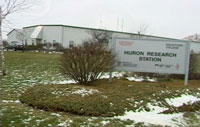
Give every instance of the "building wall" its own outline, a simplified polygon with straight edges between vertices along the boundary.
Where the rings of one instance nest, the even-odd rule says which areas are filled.
[[[52,43],[55,42],[61,43],[63,47],[68,48],[70,47],[70,44],[74,44],[72,45],[75,46],[82,44],[85,40],[86,42],[90,37],[91,39],[90,29],[88,28],[83,28],[66,26],[58,25],[59,26],[49,25],[45,25],[43,26],[41,42],[43,43],[48,42]],[[127,33],[117,32],[110,31],[112,35],[112,37],[111,38],[119,37],[117,38],[137,38],[150,39],[169,40],[174,40],[174,39],[151,36],[142,36],[140,35]],[[28,27],[24,28],[26,38],[24,41],[25,43],[26,41],[28,45],[32,45],[32,44],[36,45],[36,39],[32,38],[31,39],[31,34],[32,34],[34,30],[37,26],[32,26],[34,27]],[[14,29],[8,36],[8,42],[16,41],[20,42],[20,41],[17,37],[16,32]],[[200,43],[194,42],[192,42],[191,45],[191,50],[195,53],[200,53]],[[110,42],[109,46],[111,46],[111,40],[110,38]]]
[[[89,30],[87,29],[74,28],[70,27],[63,27],[63,46],[67,48],[69,48],[70,43],[74,43],[74,47],[75,46],[82,44],[85,40],[86,42],[90,37],[91,39],[91,35],[89,34]]]
[[[24,31],[26,37],[25,38],[24,42],[28,45],[36,45],[36,43],[35,39],[33,39],[32,40],[31,35],[36,27],[28,27],[30,28],[25,28]]]
[[[200,54],[200,41],[199,43],[197,42],[191,42],[191,52],[196,54]]]
[[[9,35],[8,39],[8,43],[11,44],[11,42],[16,41],[14,42],[19,42],[20,44],[21,40],[18,38],[17,37],[18,35],[16,30],[14,30],[10,33],[9,33],[8,37]]]
[[[44,26],[43,28],[43,32],[42,43],[49,42],[53,44],[53,42],[63,43],[62,38],[62,26]]]

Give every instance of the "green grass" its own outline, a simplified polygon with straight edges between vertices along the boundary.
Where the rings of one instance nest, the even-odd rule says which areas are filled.
[[[59,60],[60,56],[59,54],[55,54],[28,52],[23,53],[21,52],[6,52],[5,55],[6,55],[7,75],[4,77],[0,77],[3,81],[0,86],[1,90],[0,94],[2,100],[19,100],[21,95],[23,95],[26,90],[38,87],[44,87],[43,83],[44,84],[52,84],[59,81],[65,80],[65,77],[63,77],[59,70]],[[134,123],[134,121],[123,121],[116,118],[101,117],[83,116],[75,115],[67,112],[51,111],[53,110],[46,111],[31,107],[25,104],[9,102],[1,102],[1,127],[59,127],[62,125],[73,127],[78,127],[82,126],[89,127],[96,127],[100,126],[111,127],[124,127],[128,125],[133,125],[140,127],[145,127],[146,125],[142,123]],[[148,92],[145,95],[153,96],[153,91],[152,87],[158,90],[155,95],[160,95],[164,98],[175,96],[179,96],[183,92],[193,94],[197,91],[198,85],[200,84],[199,81],[190,81],[190,84],[186,87],[183,86],[183,81],[180,80],[168,82],[168,84],[165,82],[158,84],[145,83],[139,86],[139,84],[134,82],[130,82],[125,80],[120,81],[119,85],[109,84],[103,85],[106,80],[102,80],[98,86],[99,87],[91,86],[87,86],[90,88],[97,89],[102,92],[106,96],[112,98],[114,94],[118,95],[116,98],[124,100],[128,96],[131,98],[131,96],[136,96],[136,101],[140,101],[140,102],[136,108],[142,106],[143,110],[145,107],[141,101],[144,91]],[[187,122],[187,126],[200,126],[199,117],[198,118],[199,113],[197,112],[184,116],[183,122]],[[129,104],[131,104],[131,99],[128,100],[130,101],[126,101],[119,112],[120,115],[124,107],[131,108]],[[126,85],[122,91],[128,91],[127,95],[119,90],[124,83]],[[170,89],[164,96],[160,90],[166,89]],[[54,87],[57,89],[62,86],[63,87],[69,87],[71,86],[55,85]],[[111,98],[111,100],[117,107],[119,99],[114,101]],[[155,96],[153,100],[159,100],[160,96]],[[102,121],[110,121],[105,126]],[[145,98],[145,101],[153,101],[149,98]],[[113,89],[106,89],[112,86]],[[150,125],[155,127],[158,125]],[[121,97],[122,94],[125,97]]]

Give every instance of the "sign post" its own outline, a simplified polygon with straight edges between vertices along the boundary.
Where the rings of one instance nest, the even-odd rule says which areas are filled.
[[[186,56],[186,62],[185,66],[186,64],[185,68],[186,70],[185,75],[185,80],[184,85],[188,85],[189,72],[189,68],[190,64],[189,66],[190,62],[190,50],[191,46],[190,48],[190,42],[188,42],[188,45],[186,51],[187,49],[186,53],[187,51]]]

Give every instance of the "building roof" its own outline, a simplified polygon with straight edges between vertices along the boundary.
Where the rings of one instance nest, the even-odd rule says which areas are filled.
[[[57,24],[39,24],[41,25],[36,25],[24,27],[23,29],[34,27],[43,26],[57,26],[66,27],[77,28],[82,29],[97,30],[106,30],[104,29],[90,28],[86,27],[74,26],[67,25]],[[150,35],[140,34],[140,36],[153,37],[163,39],[177,40],[181,40],[183,39],[178,39],[165,37],[155,36]],[[135,35],[139,35],[139,34],[127,32],[116,31],[112,30],[107,30],[105,31],[117,33],[128,34]]]
[[[16,30],[16,31],[21,32],[23,32],[23,29],[12,29],[7,35],[7,36],[11,33]]]
[[[81,29],[96,30],[106,30],[104,29],[90,28],[86,27],[76,26],[67,25],[59,24],[38,24],[40,25],[35,25],[24,27],[22,28],[24,29],[33,27],[44,26],[55,26],[68,27]],[[166,37],[155,36],[151,35],[140,34],[140,36],[153,37],[163,39],[177,40],[181,41],[179,40],[184,41],[188,41],[183,39],[178,39]],[[117,33],[128,34],[135,35],[139,35],[139,34],[127,32],[116,31],[112,30],[107,30],[105,31]],[[14,29],[7,34],[8,36],[12,31],[17,30],[21,30],[19,29]],[[196,41],[191,41],[190,39],[190,42],[200,43],[200,42]]]

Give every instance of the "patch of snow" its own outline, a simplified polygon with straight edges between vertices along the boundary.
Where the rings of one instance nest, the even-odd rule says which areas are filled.
[[[198,98],[192,95],[183,95],[185,94],[181,95],[181,97],[174,98],[166,99],[166,101],[169,105],[177,107],[182,106],[185,102],[185,104],[189,103],[193,103],[197,101],[200,101],[200,98]]]
[[[20,101],[18,100],[14,100],[16,101],[12,100],[2,100],[3,103],[20,103]]]
[[[65,54],[63,52],[59,52],[53,51],[53,53],[58,54]]]
[[[148,107],[151,109],[150,112],[144,111],[139,112],[127,111],[126,110],[125,115],[121,116],[117,116],[114,118],[117,118],[121,120],[132,120],[136,122],[143,122],[148,125],[148,124],[152,124],[166,126],[174,126],[172,127],[176,126],[176,122],[174,122],[174,120],[181,119],[183,117],[183,113],[169,114],[160,114],[160,112],[164,111],[166,108],[161,107],[157,106],[153,106],[150,104],[148,104]]]
[[[126,79],[130,80],[128,81],[132,81],[141,82],[145,80],[141,77],[126,77]]]
[[[48,124],[48,126],[52,126],[52,124]]]
[[[152,79],[148,78],[147,81],[152,82],[156,82],[157,80],[156,79]]]
[[[60,117],[61,115],[56,113],[52,113],[50,114],[55,116]]]
[[[102,121],[101,123],[104,125],[106,125],[110,123],[110,121]]]
[[[42,120],[34,120],[39,123],[45,121],[45,119],[40,119]]]
[[[74,121],[70,120],[67,120],[69,121],[65,121],[58,124],[58,126],[65,127],[72,126],[70,124]]]
[[[54,81],[53,84],[73,84],[77,83],[73,80],[65,80],[61,81]]]
[[[126,77],[126,79],[130,80],[128,81],[132,81],[141,82],[145,80],[143,77],[134,76],[136,77],[132,76],[134,77]],[[112,77],[122,78],[124,75],[125,74],[127,73],[125,72],[112,72]],[[110,73],[106,73],[100,77],[102,78],[100,79],[106,79],[110,78]],[[156,82],[156,79],[152,79],[148,77],[147,78],[146,80],[150,82]]]
[[[153,79],[149,78],[145,79],[142,77],[127,77],[125,78],[129,80],[130,81],[134,81],[139,82],[146,81],[144,80],[151,82],[156,82],[156,79]]]
[[[111,101],[110,104],[111,107],[114,105]]]
[[[119,78],[123,77],[123,76],[125,72],[112,72],[112,77],[116,77]],[[100,79],[106,79],[110,78],[110,73],[106,73],[100,77],[102,78]]]
[[[87,96],[92,94],[100,92],[97,90],[91,89],[87,89],[83,88],[81,89],[79,89],[72,92],[72,94],[80,94],[82,97]]]
[[[174,126],[172,127],[178,126],[177,121],[181,121],[183,118],[183,113],[166,114],[162,114],[160,113],[164,111],[168,109],[167,108],[156,106],[154,106],[148,103],[147,106],[150,110],[149,112],[142,110],[144,111],[141,111],[137,110],[136,112],[130,111],[126,111],[125,114],[126,115],[114,117],[123,120],[132,120],[136,122],[142,122],[148,125],[148,124],[152,124],[166,126]],[[185,104],[189,103],[193,103],[197,101],[200,101],[200,98],[198,98],[192,95],[184,95],[184,94],[180,96],[182,97],[178,97],[170,99],[166,99],[166,101],[169,105],[174,106],[176,107],[181,106],[185,103]],[[185,123],[180,123],[183,124]]]

